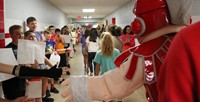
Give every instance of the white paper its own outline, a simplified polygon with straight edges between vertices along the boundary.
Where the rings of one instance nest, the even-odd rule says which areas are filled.
[[[35,63],[35,59],[39,64],[44,64],[45,54],[45,50],[46,44],[43,42],[38,42],[29,40],[25,40],[21,39],[19,40],[18,41],[18,47],[17,60],[19,64],[33,64]]]
[[[0,63],[2,63],[10,65],[18,65],[18,62],[17,62],[12,50],[12,48],[0,48]],[[0,74],[0,82],[6,80],[10,79],[11,78],[16,77],[14,76],[9,74],[1,73]]]
[[[30,81],[30,83],[27,87],[26,85],[26,91],[25,95],[29,97],[27,98],[41,98],[42,96],[42,82],[40,81]]]
[[[50,60],[50,61],[53,65],[57,64],[57,68],[58,68],[60,61],[60,55],[58,54],[55,55],[55,53],[52,53],[49,60]],[[49,66],[48,68],[50,68]]]
[[[71,41],[71,36],[69,35],[62,35],[63,39],[64,37],[65,43],[70,43]]]

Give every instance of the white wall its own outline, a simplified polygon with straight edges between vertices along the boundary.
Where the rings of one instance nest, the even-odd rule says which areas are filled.
[[[133,20],[134,19],[134,15],[132,11],[133,11],[134,6],[135,2],[135,0],[131,0],[131,1],[124,5],[119,8],[110,14],[105,17],[104,18],[104,23],[106,19],[108,20],[108,24],[111,24],[112,22],[112,18],[115,17],[116,19],[116,25],[121,26],[123,29],[126,25],[130,25],[130,24]],[[200,0],[193,0],[192,9],[192,15],[193,23],[194,23],[200,20],[200,10],[199,10],[200,8],[199,3],[200,5]]]
[[[5,10],[5,32],[8,32],[8,28],[12,25],[14,24],[18,24],[24,26],[24,23],[28,17],[32,16],[36,18],[38,23],[38,31],[43,31],[45,27],[47,27],[50,25],[54,25],[59,28],[60,28],[65,25],[70,21],[66,16],[61,10],[57,8],[53,5],[47,0],[4,0]]]
[[[200,7],[199,4],[200,6],[200,0],[193,0],[192,9],[192,22],[194,23],[198,21],[200,21],[200,9],[199,11]]]
[[[104,18],[104,23],[106,19],[108,20],[108,24],[112,24],[112,18],[115,17],[116,21],[116,25],[117,25],[123,28],[127,25],[130,25],[133,20],[134,20],[134,16],[133,11],[132,13],[135,4],[135,0],[131,0],[131,1],[122,6],[110,14],[105,17]]]

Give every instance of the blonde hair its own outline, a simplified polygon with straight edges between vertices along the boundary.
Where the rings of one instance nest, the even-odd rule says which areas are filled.
[[[101,48],[100,46],[102,54],[102,55],[108,57],[109,57],[113,55],[114,46],[112,36],[109,32],[103,32],[102,35],[103,35],[101,41]]]

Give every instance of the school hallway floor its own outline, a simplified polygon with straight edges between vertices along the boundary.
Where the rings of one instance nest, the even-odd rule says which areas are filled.
[[[71,68],[69,70],[72,76],[73,75],[84,75],[83,57],[81,51],[81,45],[78,45],[75,47],[77,50],[75,54],[74,58],[71,58],[70,61]],[[123,99],[122,101],[125,102],[147,102],[145,95],[145,89],[146,88],[142,87],[141,88],[137,90],[129,96]],[[55,86],[60,92],[57,94],[51,93],[51,98],[54,98],[55,101],[53,102],[65,102],[65,100],[61,97],[61,93],[65,90],[65,87],[61,86],[60,85],[60,84],[56,82]],[[66,78],[70,76],[65,75],[65,79]],[[100,102],[98,101],[93,101],[96,102]]]

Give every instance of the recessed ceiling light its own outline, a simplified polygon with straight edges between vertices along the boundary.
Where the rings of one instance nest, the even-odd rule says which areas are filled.
[[[95,12],[95,9],[82,9],[82,12]]]

